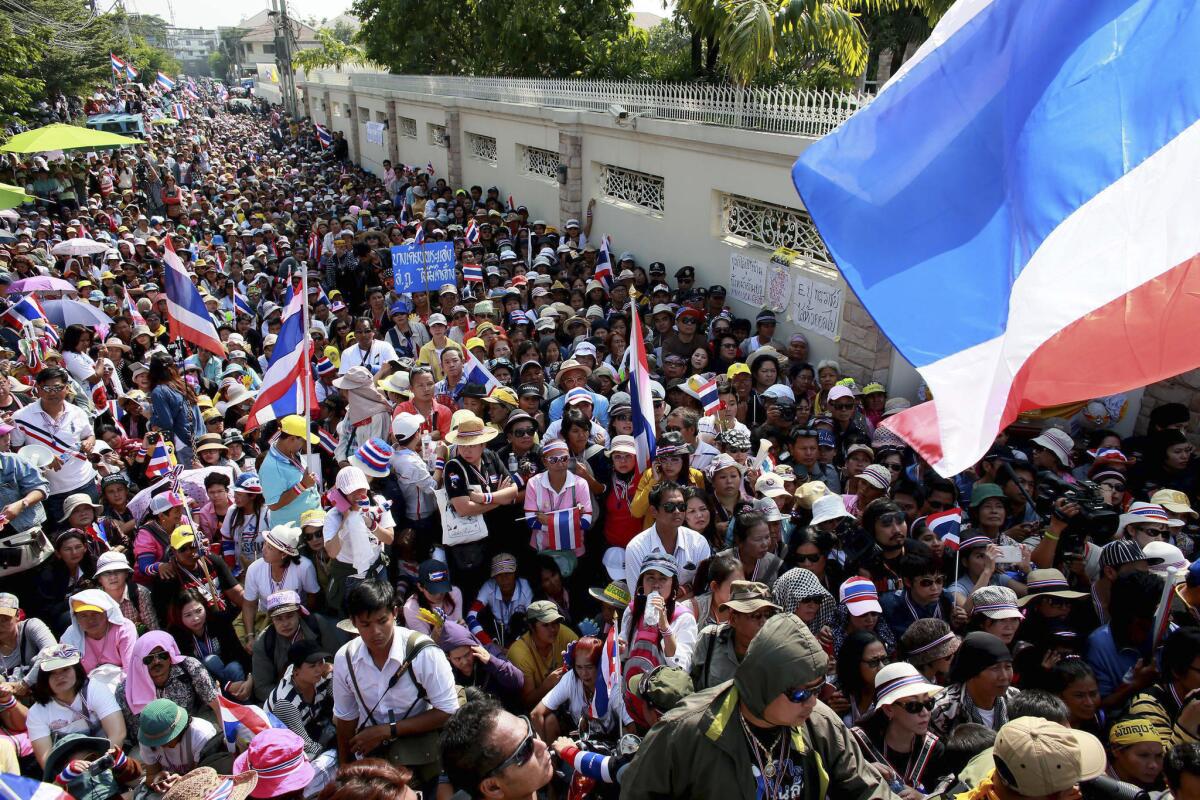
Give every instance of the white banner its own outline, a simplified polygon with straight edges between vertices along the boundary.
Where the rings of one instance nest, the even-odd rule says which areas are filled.
[[[771,264],[767,276],[765,290],[765,297],[763,306],[778,314],[786,311],[792,297],[794,269],[788,266],[783,266],[776,264]]]
[[[789,317],[799,327],[838,342],[840,337],[840,326],[844,296],[844,289],[836,285],[817,280],[801,272],[793,271],[794,285]]]
[[[373,144],[382,145],[384,134],[384,124],[379,122],[371,122],[369,120],[366,124],[366,141]]]
[[[769,266],[766,262],[755,259],[735,252],[730,258],[730,280],[728,294],[730,298],[743,302],[753,307],[762,307],[765,297],[765,288]]]

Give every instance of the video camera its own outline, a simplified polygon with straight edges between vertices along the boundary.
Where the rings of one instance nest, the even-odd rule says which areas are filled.
[[[1149,800],[1149,793],[1131,784],[1106,776],[1101,776],[1079,783],[1082,800]]]
[[[1091,535],[1091,540],[1102,546],[1110,540],[1118,528],[1119,516],[1113,509],[1105,504],[1099,485],[1091,481],[1082,481],[1072,484],[1064,480],[1051,471],[1045,470],[1037,472],[1037,510],[1048,524],[1051,515],[1059,514],[1053,505],[1060,497],[1073,502],[1079,507],[1079,513],[1072,517],[1066,518],[1067,528],[1061,536],[1061,553],[1082,553],[1084,538]]]

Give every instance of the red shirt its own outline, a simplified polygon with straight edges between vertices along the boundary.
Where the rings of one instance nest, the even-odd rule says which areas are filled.
[[[454,410],[447,406],[435,401],[433,405],[432,420],[416,408],[411,400],[398,405],[393,413],[393,419],[401,413],[414,413],[423,417],[425,421],[422,425],[421,431],[429,430],[431,434],[434,429],[440,432],[442,439],[450,432],[451,418]]]

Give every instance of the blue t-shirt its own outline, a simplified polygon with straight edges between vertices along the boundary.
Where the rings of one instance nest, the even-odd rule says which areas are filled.
[[[273,446],[269,450],[260,468],[259,475],[265,501],[269,507],[278,502],[284,492],[295,486],[303,476],[303,471]],[[281,508],[270,512],[272,525],[279,525],[291,523],[299,527],[300,516],[306,511],[320,508],[319,495],[315,486],[305,490],[295,499]]]

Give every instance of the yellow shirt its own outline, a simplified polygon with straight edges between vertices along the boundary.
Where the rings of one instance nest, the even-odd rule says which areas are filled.
[[[543,658],[532,641],[532,633],[526,633],[513,643],[508,652],[508,660],[520,670],[524,675],[526,686],[539,686],[549,674],[563,664],[562,655],[569,644],[580,637],[565,624],[560,624],[558,635],[548,657]]]

